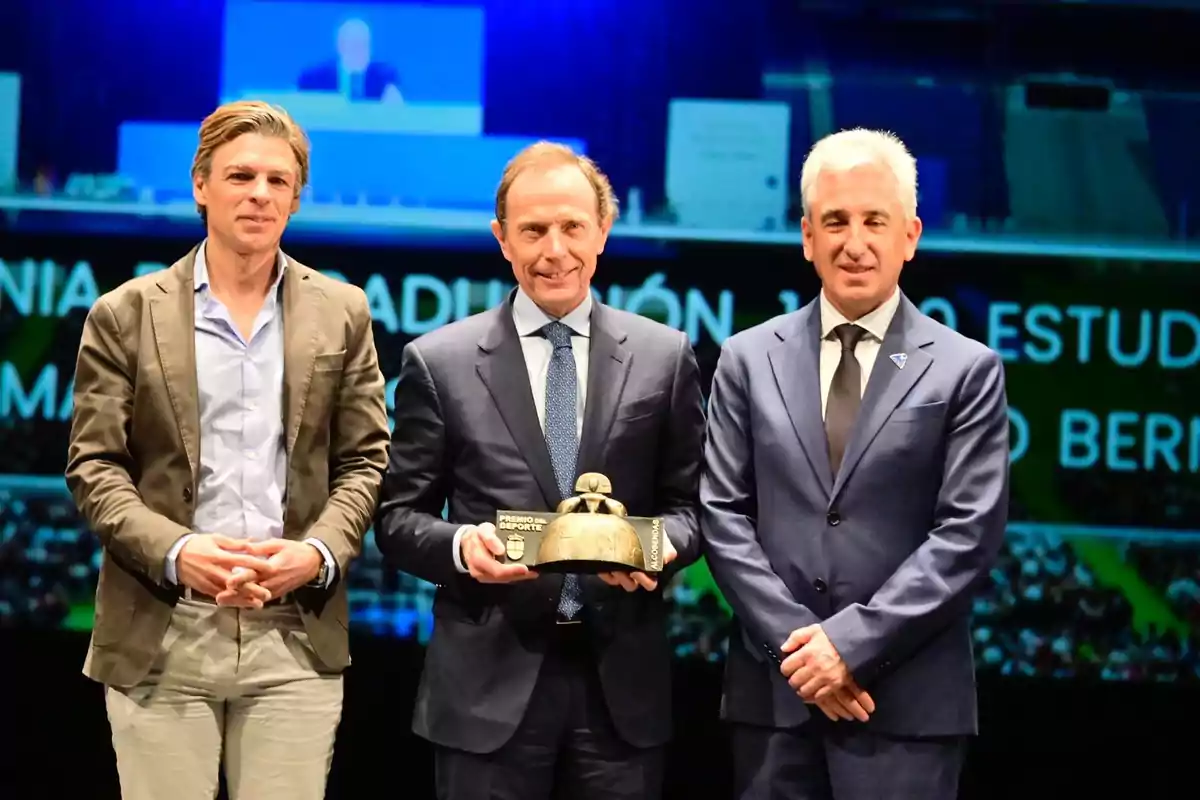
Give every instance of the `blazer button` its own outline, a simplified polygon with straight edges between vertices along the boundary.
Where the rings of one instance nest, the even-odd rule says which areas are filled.
[[[830,526],[836,526],[841,523],[841,518],[838,512],[832,511],[827,514],[827,521]]]
[[[182,495],[185,502],[190,503],[193,497],[193,492],[190,486],[183,489]]]
[[[813,585],[816,591],[823,594],[827,591],[828,587],[826,582],[822,578],[818,578],[814,580]]]

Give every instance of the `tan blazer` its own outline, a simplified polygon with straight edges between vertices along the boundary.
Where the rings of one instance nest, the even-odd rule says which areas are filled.
[[[179,592],[164,580],[164,561],[173,544],[192,528],[201,447],[194,340],[194,250],[167,270],[133,279],[98,299],[86,318],[77,361],[66,480],[79,511],[103,546],[92,641],[83,672],[95,680],[117,686],[133,686],[146,675],[158,653]],[[318,538],[337,561],[339,580],[327,591],[304,588],[295,594],[312,645],[324,664],[337,671],[349,664],[346,572],[371,524],[389,444],[386,404],[367,301],[362,289],[327,277],[290,259],[282,281],[285,350],[284,405],[288,465],[284,536],[291,539]]]

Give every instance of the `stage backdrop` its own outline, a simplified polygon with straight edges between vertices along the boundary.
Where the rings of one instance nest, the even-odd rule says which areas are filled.
[[[1000,352],[1006,364],[1011,415],[1013,493],[1008,544],[974,604],[980,670],[1003,674],[1138,680],[1197,680],[1195,627],[1200,620],[1200,488],[1200,422],[1194,400],[1200,387],[1200,324],[1193,299],[1200,295],[1200,274],[1192,265],[926,254],[906,269],[901,286],[927,314]],[[99,545],[77,518],[62,479],[71,403],[72,373],[82,322],[95,297],[134,275],[160,269],[188,251],[191,242],[168,239],[53,239],[8,237],[0,252],[0,624],[89,628]],[[597,275],[596,295],[605,302],[662,320],[689,333],[701,364],[706,391],[723,341],[733,333],[809,302],[819,289],[814,274],[795,248],[706,248],[604,258]],[[288,250],[294,257],[365,288],[371,303],[391,410],[401,348],[411,338],[500,302],[513,280],[499,253],[299,245]],[[383,568],[371,540],[350,576],[353,626],[361,630],[424,641],[431,629],[432,586]],[[671,637],[680,658],[722,659],[728,611],[702,561],[671,585]]]

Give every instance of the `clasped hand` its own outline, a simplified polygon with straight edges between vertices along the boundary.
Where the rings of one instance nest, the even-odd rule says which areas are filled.
[[[322,555],[313,545],[300,541],[277,539],[254,542],[217,535],[197,535],[188,540],[180,552],[177,561],[180,581],[194,589],[215,598],[219,605],[261,609],[266,602],[286,594],[313,580],[319,573]]]
[[[875,710],[875,704],[870,695],[859,687],[837,650],[819,625],[812,625],[793,631],[780,649],[787,655],[780,668],[790,686],[805,702],[814,704],[831,720],[857,720],[866,722]]]

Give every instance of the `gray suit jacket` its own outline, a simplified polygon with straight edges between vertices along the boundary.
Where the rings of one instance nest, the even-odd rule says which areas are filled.
[[[722,714],[729,720],[769,726],[790,727],[809,719],[809,710],[779,673],[780,646],[792,630],[819,622],[861,686],[871,692],[878,708],[867,725],[878,732],[917,736],[967,734],[977,729],[973,655],[969,631],[970,589],[990,568],[1004,538],[1008,501],[1009,441],[1003,366],[996,353],[928,318],[903,296],[873,369],[839,474],[832,477],[819,395],[820,312],[818,302],[734,336],[722,348],[710,398],[705,467],[701,479],[701,523],[707,562],[735,613],[737,625],[730,642]],[[889,356],[906,353],[903,369]]]
[[[516,585],[485,585],[456,570],[452,552],[454,533],[460,525],[494,520],[497,509],[553,510],[561,500],[537,414],[511,309],[511,296],[503,305],[429,333],[405,347],[395,398],[395,425],[375,528],[376,542],[391,565],[438,585],[433,611],[435,622],[415,709],[414,731],[435,743],[472,752],[491,752],[505,743],[521,721],[535,684],[561,590],[562,577],[548,574]],[[666,742],[670,733],[670,661],[662,589],[673,572],[698,558],[699,538],[695,507],[703,439],[703,412],[697,365],[686,335],[653,321],[596,303],[592,311],[587,398],[576,473],[599,471],[611,477],[614,495],[635,516],[661,515],[679,555],[655,592],[626,592],[592,577],[584,579],[586,611],[597,649],[600,681],[618,734],[637,747]]]

